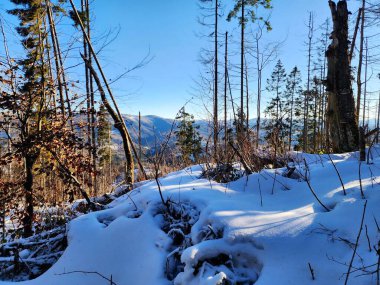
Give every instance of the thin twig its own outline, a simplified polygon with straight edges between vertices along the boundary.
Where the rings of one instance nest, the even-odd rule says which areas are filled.
[[[377,268],[376,273],[377,271],[377,285],[380,285],[380,240],[379,240],[377,249],[375,248],[376,251],[378,256]]]
[[[111,285],[116,285],[118,284],[113,281],[112,280],[112,274],[110,279],[106,277],[100,273],[95,271],[86,271],[76,270],[74,271],[66,272],[58,274],[54,274],[57,275],[65,275],[72,274],[76,273],[89,274],[97,275],[106,280],[112,283],[109,284]]]
[[[316,194],[311,185],[308,177],[307,172],[305,175],[305,179],[309,188],[313,195],[321,206],[328,212],[332,211],[331,210],[323,204]],[[308,169],[306,159],[304,159],[304,161],[306,169]]]
[[[365,232],[368,244],[369,250],[371,253],[372,251],[371,245],[368,233],[368,228],[366,224],[365,227]]]
[[[361,166],[362,162],[360,160],[359,165],[359,179],[360,187],[361,195],[362,199],[365,199],[365,197],[362,185],[361,170]]]
[[[346,276],[345,282],[344,285],[347,285],[349,277],[353,263],[356,253],[359,241],[363,227],[364,220],[366,211],[367,204],[367,200],[366,199],[364,206],[363,212],[361,220],[360,228],[357,236],[355,245],[353,254],[351,258],[350,262]]]
[[[263,200],[261,188],[260,181],[259,177],[258,179],[258,184],[260,196],[260,200],[261,208],[263,205]]]
[[[313,267],[312,269],[311,265],[309,261],[308,265],[312,278],[312,280],[315,280],[315,277]]]
[[[380,228],[376,218],[377,217],[373,216],[375,224],[376,224],[377,230],[379,232],[380,232]]]
[[[343,181],[341,176],[337,168],[330,155],[329,153],[328,156],[337,174],[341,184],[343,191],[344,195],[346,195],[346,189],[345,189]]]

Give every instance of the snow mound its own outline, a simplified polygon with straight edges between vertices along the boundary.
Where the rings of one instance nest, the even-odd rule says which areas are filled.
[[[330,155],[344,183],[347,195],[343,195],[343,189],[333,164],[327,155],[307,155],[295,153],[294,165],[299,173],[296,178],[283,176],[286,169],[267,170],[224,184],[201,178],[202,166],[194,166],[168,175],[160,179],[161,187],[168,206],[162,205],[155,180],[148,182],[112,202],[109,209],[79,217],[70,223],[67,249],[55,265],[37,279],[19,283],[25,285],[56,285],[65,284],[94,285],[111,284],[110,280],[118,285],[163,284],[206,284],[210,285],[227,284],[284,285],[289,284],[344,284],[355,247],[357,247],[349,277],[349,285],[377,285],[378,244],[380,240],[380,159],[374,156],[372,164],[358,164],[357,153]],[[307,163],[308,179],[317,196],[330,211],[323,209],[313,196],[306,182],[302,177],[305,173],[304,158]],[[366,200],[367,205],[360,237],[356,243]],[[13,284],[10,282],[0,282],[5,285]]]

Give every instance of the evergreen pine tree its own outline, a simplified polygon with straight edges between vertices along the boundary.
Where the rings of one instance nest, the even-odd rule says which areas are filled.
[[[315,77],[310,81],[309,91],[304,90],[303,95],[304,101],[305,103],[307,99],[308,110],[304,108],[304,104],[300,108],[302,116],[307,125],[305,129],[305,123],[302,124],[302,135],[299,136],[299,145],[303,150],[311,148],[310,147],[309,143],[314,141],[314,132],[315,112],[315,108],[317,108],[315,99],[319,94],[318,89],[318,85]],[[309,145],[307,147],[304,143],[305,134]]]
[[[102,180],[102,185],[105,190],[107,183],[112,183],[112,166],[113,154],[111,144],[111,128],[110,117],[108,112],[103,104],[101,104],[97,116],[97,156],[99,160],[98,162],[99,164],[100,177]]]
[[[198,131],[199,126],[194,126],[195,121],[194,120],[194,116],[186,112],[183,107],[176,118],[179,122],[177,127],[178,129],[175,133],[177,140],[176,144],[179,148],[184,162],[186,165],[192,161],[194,162],[198,160],[201,153],[202,153],[201,142],[201,137]]]
[[[110,117],[106,109],[103,104],[101,104],[99,109],[98,116],[98,130],[97,135],[98,151],[98,155],[100,167],[104,169],[109,163],[112,153],[110,137],[111,128]]]
[[[275,152],[275,156],[276,156],[278,149],[283,149],[283,146],[287,132],[285,117],[285,113],[283,111],[284,103],[284,87],[286,80],[286,73],[281,61],[279,60],[274,68],[270,78],[267,81],[267,91],[273,96],[267,107],[265,111],[266,115],[270,117],[269,118],[266,123],[264,127],[267,133],[266,136],[267,141],[274,147]]]
[[[294,134],[299,134],[302,130],[302,109],[301,104],[303,103],[302,92],[303,92],[301,83],[302,83],[301,75],[299,69],[295,66],[287,77],[286,82],[286,89],[284,95],[285,102],[283,110],[286,115],[286,122],[289,127],[287,132],[288,134],[288,149],[290,152],[293,142]]]
[[[46,10],[41,0],[10,0],[17,5],[22,5],[23,8],[16,8],[7,12],[18,17],[20,22],[16,30],[22,38],[22,42],[26,51],[26,57],[18,62],[24,73],[24,79],[19,91],[20,99],[20,103],[18,115],[20,119],[20,141],[22,145],[22,156],[24,160],[25,176],[24,188],[25,196],[25,212],[23,220],[24,232],[24,236],[29,236],[33,233],[32,224],[34,217],[34,191],[33,187],[35,175],[33,169],[41,153],[41,150],[36,139],[40,136],[43,129],[48,128],[46,122],[48,121],[47,112],[47,107],[48,97],[52,90],[48,88],[49,82],[47,65],[45,59],[45,45],[46,29],[43,20],[46,15]]]

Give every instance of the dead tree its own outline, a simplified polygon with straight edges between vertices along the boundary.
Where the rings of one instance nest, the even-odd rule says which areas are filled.
[[[348,17],[347,2],[340,0],[337,5],[334,1],[328,1],[332,15],[333,25],[333,31],[330,37],[332,41],[327,50],[326,55],[328,62],[328,73],[326,83],[326,90],[328,93],[328,107],[327,116],[329,131],[329,135],[332,145],[333,151],[339,153],[352,151],[357,149],[359,140],[358,127],[356,116],[355,105],[351,83],[350,65],[348,51]]]
[[[88,45],[89,50],[94,59],[109,95],[116,110],[113,110],[111,106],[106,99],[104,89],[102,94],[100,90],[103,103],[113,119],[115,123],[115,128],[117,128],[122,136],[123,140],[123,144],[126,157],[126,175],[125,179],[127,184],[132,184],[134,181],[134,162],[132,152],[134,154],[140,169],[146,180],[147,180],[147,176],[143,166],[138,156],[138,154],[130,135],[124,121],[109,85],[99,61],[97,55],[94,50],[79,14],[72,0],[69,1],[83,33],[84,38]],[[99,89],[102,87],[99,77],[96,78],[97,74],[90,61],[89,62],[83,55],[82,58],[89,69]],[[123,137],[126,136],[126,139]]]
[[[122,138],[126,159],[125,180],[127,184],[133,184],[134,180],[134,164],[129,137],[129,134],[124,122],[122,121],[122,117],[114,110],[108,101],[100,80],[99,77],[94,69],[87,59],[83,55],[82,58],[89,69],[89,71],[93,77],[98,88],[102,101],[108,112],[113,119],[115,128],[119,131]]]
[[[357,119],[357,124],[359,125],[360,104],[361,100],[362,82],[361,78],[362,72],[363,58],[364,42],[365,12],[365,0],[363,0],[362,3],[362,7],[359,11],[360,14],[361,12],[361,19],[360,38],[359,59],[357,75],[357,101],[356,106],[358,115],[356,119]]]
[[[224,110],[224,151],[227,151],[228,136],[227,131],[227,97],[228,79],[228,75],[227,77],[228,71],[228,33],[226,30],[225,35],[225,52],[224,56],[225,60],[224,65]]]
[[[215,0],[215,9],[214,36],[214,47],[215,45],[214,54],[214,67],[215,71],[214,80],[214,91],[213,122],[213,128],[214,150],[214,155],[217,159],[218,155],[218,16],[219,18],[218,11],[219,7],[218,0]]]
[[[307,81],[307,92],[305,93],[304,104],[304,123],[303,140],[304,146],[303,148],[306,153],[308,150],[308,141],[309,135],[308,130],[309,118],[309,99],[311,92],[310,93],[311,75],[311,70],[312,48],[312,42],[314,34],[314,16],[312,12],[309,13],[308,32],[308,61],[307,68],[308,72]]]

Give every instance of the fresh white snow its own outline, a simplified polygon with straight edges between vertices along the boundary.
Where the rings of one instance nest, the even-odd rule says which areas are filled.
[[[102,277],[111,279],[118,285],[158,285],[165,284],[190,285],[194,284],[213,285],[221,284],[226,277],[232,280],[257,280],[256,285],[343,284],[359,229],[365,200],[361,197],[358,171],[359,165],[356,153],[337,155],[332,156],[345,184],[348,196],[344,196],[338,177],[327,155],[306,155],[295,152],[297,171],[304,175],[303,157],[309,164],[310,183],[320,199],[331,211],[327,212],[316,202],[305,181],[287,178],[282,176],[285,169],[265,170],[224,185],[198,177],[202,174],[202,166],[194,166],[168,175],[160,179],[164,197],[180,205],[184,203],[192,205],[199,211],[199,218],[191,229],[192,244],[182,252],[181,258],[185,269],[172,282],[165,277],[166,259],[173,248],[170,237],[161,229],[163,219],[159,209],[163,209],[155,180],[145,183],[138,188],[112,202],[109,209],[81,216],[70,223],[68,234],[69,247],[55,265],[37,279],[19,283],[23,285],[104,285],[111,283]],[[368,202],[364,224],[367,228],[371,246],[377,246],[380,236],[375,223],[375,217],[380,223],[380,159],[376,153],[380,150],[375,147],[373,164],[361,163],[362,186]],[[376,285],[376,274],[365,274],[357,268],[377,264],[378,257],[374,249],[370,252],[366,234],[363,228],[348,284]],[[223,264],[213,266],[203,261],[215,257],[223,253],[232,261],[234,270]],[[309,262],[314,271],[315,281],[311,277]],[[212,240],[205,237],[211,232],[216,235]],[[368,272],[376,271],[376,266],[366,268]],[[1,285],[14,284],[10,282],[0,282]]]

